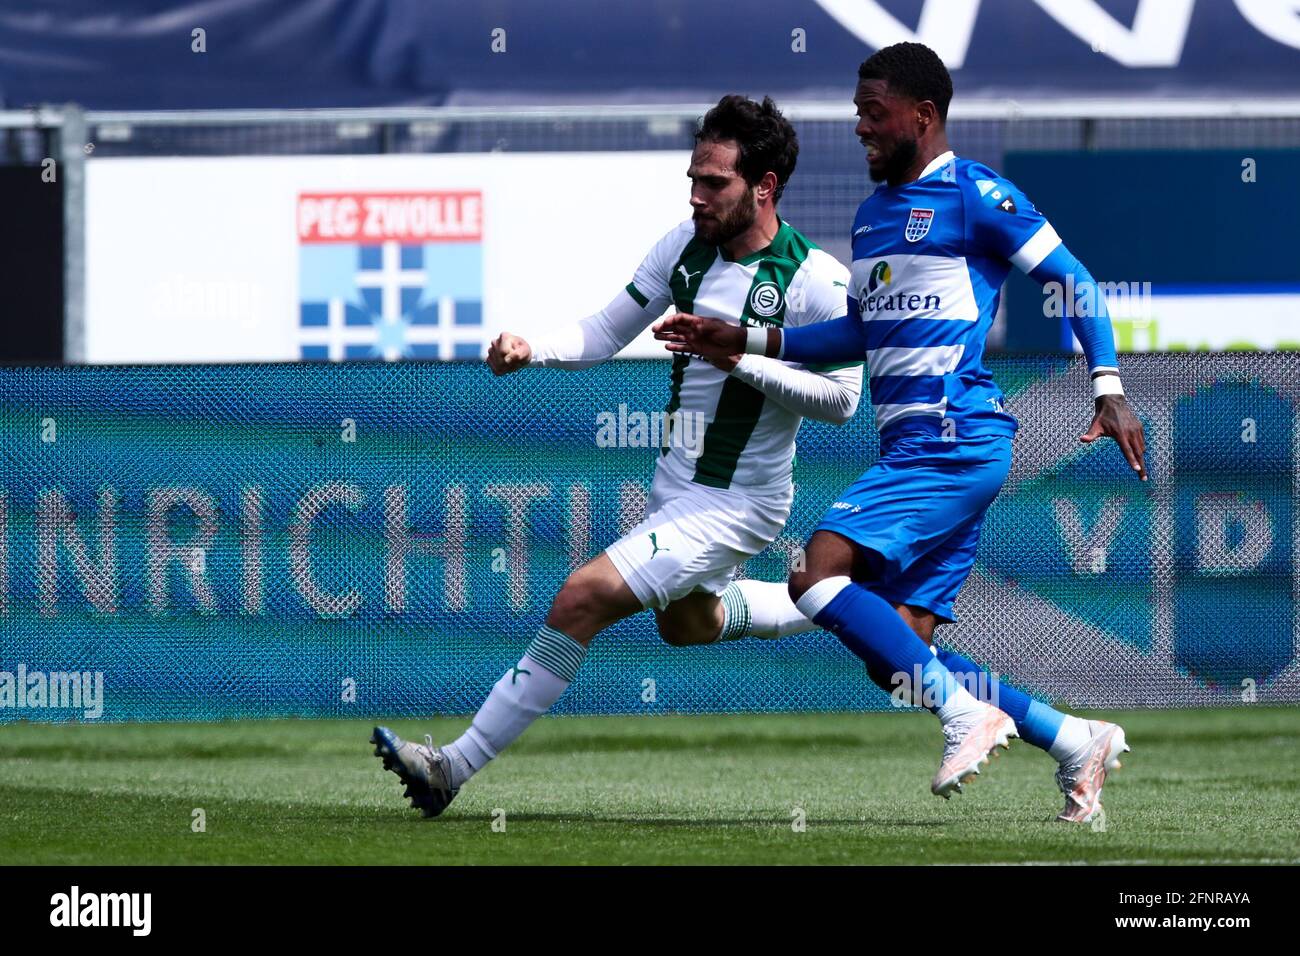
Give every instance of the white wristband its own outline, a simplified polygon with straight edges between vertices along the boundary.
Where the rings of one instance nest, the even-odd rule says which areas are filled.
[[[1091,378],[1094,399],[1107,395],[1125,395],[1118,374],[1107,373]]]
[[[744,352],[748,354],[765,355],[767,350],[768,336],[768,328],[764,326],[748,327]]]

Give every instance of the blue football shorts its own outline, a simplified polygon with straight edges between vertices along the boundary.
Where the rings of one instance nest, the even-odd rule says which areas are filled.
[[[932,434],[903,435],[884,449],[881,458],[838,497],[815,530],[834,532],[856,543],[863,551],[868,574],[861,583],[889,602],[926,608],[947,623],[953,621],[953,604],[974,563],[984,514],[1000,489],[1010,469],[1012,440],[1005,436],[948,441]]]

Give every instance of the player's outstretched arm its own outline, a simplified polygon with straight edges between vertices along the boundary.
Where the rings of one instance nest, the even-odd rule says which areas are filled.
[[[516,336],[508,336],[515,346],[514,361],[518,363],[522,349],[528,352],[522,356],[523,365],[509,363],[512,353],[502,353],[503,371],[497,371],[492,348],[489,352],[488,361],[494,372],[499,375],[527,365],[568,369],[585,369],[611,359],[641,333],[657,314],[650,303],[641,304],[626,289],[600,311],[567,326],[548,332],[531,346]]]
[[[1066,248],[1052,226],[1019,189],[989,171],[990,179],[963,181],[968,191],[967,213],[974,241],[991,252],[1001,256],[1041,284],[1046,292],[1063,302],[1073,333],[1083,348],[1092,379],[1095,415],[1087,432],[1081,438],[1086,444],[1106,435],[1116,441],[1134,471],[1144,482],[1147,478],[1144,461],[1145,445],[1143,426],[1126,403],[1120,379],[1113,332],[1103,292],[1085,266]]]
[[[856,304],[850,300],[850,313],[837,318],[804,326],[770,330],[775,334],[769,337],[766,354],[770,357],[806,364],[857,362],[865,360],[867,349],[864,326],[857,314]],[[775,353],[771,352],[775,341]]]
[[[1073,297],[1065,296],[1065,305],[1072,331],[1083,348],[1092,379],[1094,399],[1094,416],[1089,428],[1079,439],[1085,443],[1091,443],[1101,437],[1113,438],[1140,479],[1146,482],[1144,428],[1126,402],[1120,379],[1112,327],[1103,293],[1086,267],[1061,243],[1028,273],[1049,291],[1074,289]]]
[[[839,425],[848,422],[857,411],[862,387],[862,369],[859,365],[823,371],[809,370],[752,354],[740,356],[740,361],[730,370],[732,375],[764,393],[767,398],[786,409],[803,417]]]
[[[678,313],[661,320],[653,326],[656,339],[666,342],[668,351],[700,355],[761,391],[789,410],[803,416],[840,424],[850,419],[856,411],[861,389],[861,372],[855,368],[823,373],[795,368],[762,358],[745,348],[751,340],[768,348],[767,332],[781,332],[777,329],[746,328],[715,318]],[[780,348],[778,338],[771,348]]]
[[[663,319],[654,325],[655,338],[666,342],[668,351],[693,353],[709,358],[721,358],[740,353],[755,354],[803,364],[837,363],[864,360],[866,347],[861,321],[852,315],[804,326],[785,329],[775,328],[744,328],[718,319],[679,313]]]

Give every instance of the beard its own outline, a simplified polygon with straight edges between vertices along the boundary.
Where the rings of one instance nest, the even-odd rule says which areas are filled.
[[[723,245],[742,234],[753,225],[757,217],[757,202],[751,190],[715,220],[702,220],[695,217],[695,233],[697,238],[712,245]]]
[[[874,182],[886,182],[893,186],[900,181],[914,163],[918,154],[918,145],[915,139],[899,140],[890,154],[885,158],[879,169],[868,167],[870,179]]]

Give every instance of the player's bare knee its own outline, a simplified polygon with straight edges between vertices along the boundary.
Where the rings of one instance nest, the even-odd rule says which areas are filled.
[[[589,630],[595,621],[604,614],[606,600],[599,587],[593,587],[593,580],[582,580],[576,571],[566,581],[554,598],[546,621],[548,625],[574,637]]]
[[[578,589],[570,586],[568,581],[554,597],[546,619],[547,625],[568,634],[580,629],[578,625],[582,616],[583,598]]]

